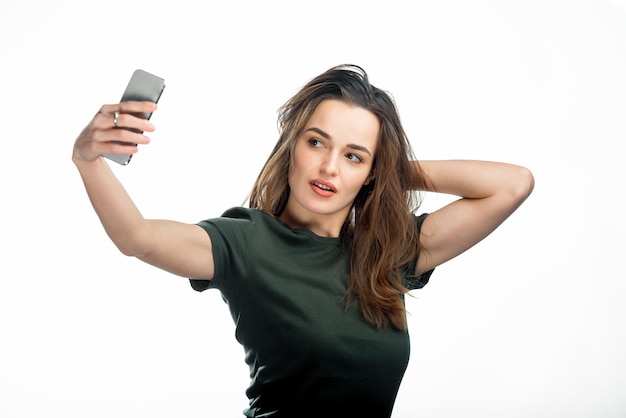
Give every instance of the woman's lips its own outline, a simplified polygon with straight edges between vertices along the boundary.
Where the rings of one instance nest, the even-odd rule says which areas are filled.
[[[315,192],[319,195],[325,197],[330,197],[336,193],[336,187],[332,183],[324,181],[320,179],[317,179],[310,182],[310,185]]]

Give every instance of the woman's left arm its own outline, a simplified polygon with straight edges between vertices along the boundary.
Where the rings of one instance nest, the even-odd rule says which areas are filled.
[[[519,207],[532,192],[534,185],[534,177],[527,168],[511,164],[497,162],[465,160],[423,161],[415,162],[416,171],[415,184],[423,184],[422,178],[424,174],[429,185],[424,189],[428,191],[459,196],[459,199],[433,212],[425,219],[421,229],[420,240],[420,254],[416,270],[417,274],[427,271],[459,255],[479,242],[491,233]],[[418,175],[420,167],[422,173]]]

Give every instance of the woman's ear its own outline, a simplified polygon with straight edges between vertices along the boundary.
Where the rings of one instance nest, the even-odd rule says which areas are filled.
[[[364,185],[366,186],[370,184],[375,178],[375,175],[373,171],[372,171],[368,177],[366,179]]]

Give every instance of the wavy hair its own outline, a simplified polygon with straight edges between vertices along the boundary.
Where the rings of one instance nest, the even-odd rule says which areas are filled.
[[[406,329],[407,325],[403,296],[407,291],[403,278],[412,272],[403,271],[417,258],[419,233],[413,214],[420,204],[419,195],[414,191],[425,188],[426,178],[415,158],[402,124],[394,101],[390,94],[370,84],[366,72],[357,65],[341,65],[332,68],[311,80],[280,108],[278,113],[279,139],[259,175],[250,194],[249,205],[277,217],[285,208],[289,195],[288,175],[296,142],[317,106],[325,99],[340,100],[370,111],[377,117],[380,123],[379,141],[372,168],[374,180],[362,187],[354,201],[352,209],[342,228],[341,239],[350,256],[350,274],[346,296],[346,308],[355,297],[365,320],[377,327],[391,326],[397,329]]]

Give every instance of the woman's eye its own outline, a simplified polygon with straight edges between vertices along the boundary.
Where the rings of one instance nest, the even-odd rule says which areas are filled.
[[[313,138],[312,138],[307,141],[312,145],[310,146],[317,147],[322,147],[323,145],[323,144],[320,140]]]
[[[357,154],[349,153],[348,155],[347,153],[347,158],[354,162],[362,162],[362,160]]]

